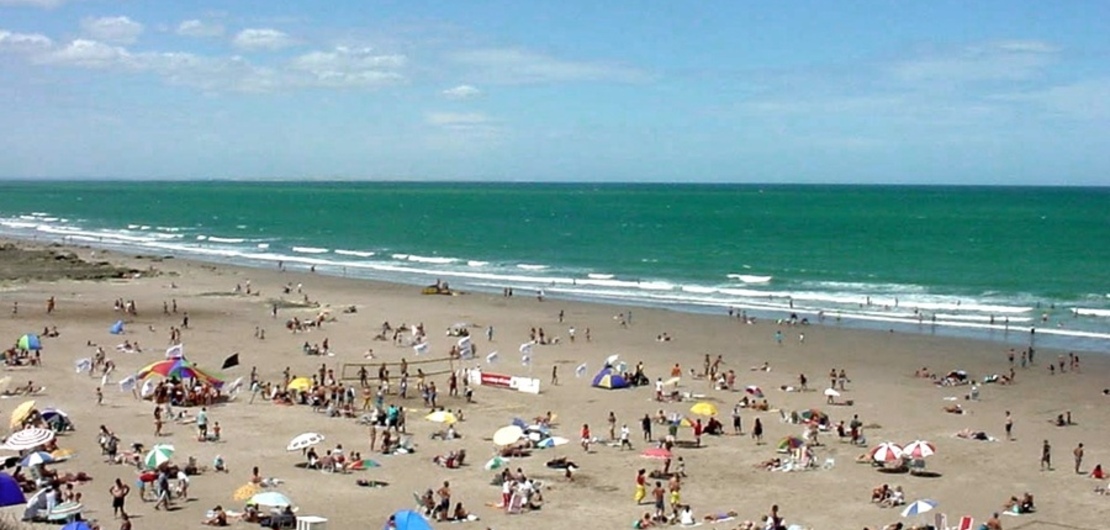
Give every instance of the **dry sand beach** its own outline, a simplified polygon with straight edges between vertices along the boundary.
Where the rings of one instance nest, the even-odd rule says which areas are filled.
[[[275,488],[293,499],[301,514],[327,517],[331,529],[380,528],[394,510],[414,508],[414,494],[450,481],[453,500],[481,518],[463,528],[628,528],[652,506],[633,502],[637,468],[656,469],[661,463],[641,457],[640,417],[662,410],[688,416],[696,400],[657,403],[652,385],[618,391],[590,388],[590,379],[614,353],[631,367],[642,361],[647,377],[667,379],[675,362],[685,375],[676,389],[717,405],[727,436],[703,436],[701,447],[675,447],[687,468],[680,495],[699,521],[707,514],[736,511],[736,519],[702,526],[725,529],[762,518],[776,503],[787,523],[820,530],[878,528],[893,522],[932,523],[934,513],[902,519],[899,508],[882,508],[870,502],[872,489],[884,483],[903,487],[907,500],[934,499],[953,527],[962,515],[983,523],[1013,495],[1034,494],[1036,513],[1001,517],[1003,528],[1107,528],[1110,498],[1093,492],[1101,482],[1087,475],[1098,462],[1110,465],[1110,399],[1101,391],[1110,384],[1108,359],[1080,352],[1081,371],[1049,374],[1048,364],[1069,353],[1037,349],[1034,366],[1016,366],[1014,384],[980,384],[978,400],[964,400],[971,386],[940,387],[914,373],[923,367],[940,374],[965,369],[973,379],[1010,372],[1007,345],[916,334],[841,329],[835,322],[792,327],[764,320],[748,325],[734,318],[635,308],[628,327],[613,317],[630,308],[537,299],[534,293],[421,296],[419,288],[322,276],[303,270],[279,271],[130,256],[87,248],[72,248],[79,258],[142,272],[120,279],[78,280],[66,279],[67,259],[30,264],[28,254],[0,251],[0,336],[10,345],[22,335],[56,326],[61,336],[43,339],[42,366],[5,367],[15,386],[30,380],[47,388],[34,398],[37,406],[63,408],[76,424],[76,431],[59,435],[58,444],[76,454],[57,469],[87,472],[94,480],[81,485],[86,518],[97,519],[103,528],[117,528],[108,491],[116,477],[134,485],[137,468],[106,463],[97,444],[98,425],[105,424],[121,438],[122,445],[172,443],[180,464],[190,455],[208,467],[219,454],[226,460],[230,473],[205,472],[191,478],[187,500],[161,512],[132,492],[127,505],[137,529],[200,528],[206,511],[218,505],[241,511],[231,494],[250,479],[252,466],[283,482]],[[284,369],[309,378],[324,364],[338,372],[344,363],[365,363],[364,353],[372,347],[371,383],[376,384],[377,364],[444,358],[455,341],[444,330],[458,322],[472,323],[478,358],[453,365],[540,379],[539,395],[476,386],[472,403],[447,395],[447,375],[435,375],[442,407],[465,412],[455,441],[432,440],[429,434],[444,427],[423,419],[428,412],[414,386],[407,400],[396,395],[398,366],[386,402],[405,406],[415,453],[403,455],[370,454],[368,428],[352,419],[329,418],[307,406],[280,406],[244,392],[231,402],[212,406],[208,417],[223,426],[220,442],[197,442],[194,426],[167,422],[165,437],[154,437],[153,403],[119,390],[118,381],[165,356],[171,326],[180,326],[187,311],[190,325],[181,334],[188,359],[216,369],[226,357],[238,351],[242,365],[225,371],[228,378],[247,377],[255,366],[261,380],[282,383]],[[802,433],[804,426],[783,421],[781,412],[820,408],[836,423],[859,415],[869,445],[927,440],[936,445],[924,475],[883,473],[856,458],[868,451],[822,431],[814,470],[767,471],[758,465],[776,456],[779,439]],[[557,415],[554,431],[572,443],[509,461],[509,466],[543,482],[543,509],[509,516],[495,506],[502,494],[483,465],[495,452],[490,436],[517,416],[530,420],[549,411]],[[304,431],[324,434],[320,452],[340,444],[380,463],[380,467],[347,474],[302,470],[300,452],[286,452],[286,443]],[[419,358],[411,347],[373,340],[383,322],[423,324],[430,338],[429,352]],[[117,367],[96,404],[100,374],[76,373],[74,361],[94,355],[90,343],[102,346]],[[723,371],[735,370],[737,391],[718,390],[705,380],[689,378],[689,369],[701,372],[705,355],[723,356]],[[744,435],[732,435],[731,411],[749,384],[763,388],[771,411],[741,410]],[[852,406],[829,406],[824,395],[832,368],[846,370],[849,380],[839,400],[852,400]],[[607,444],[609,411],[631,429],[632,452]],[[518,349],[535,327],[560,343],[534,346],[531,366],[523,366]],[[283,326],[289,318],[311,319],[325,309],[334,317],[315,330],[293,334]],[[465,448],[468,465],[452,470],[433,463],[434,456]],[[544,462],[565,455],[579,466],[571,482]],[[326,340],[334,356],[305,356],[301,345]],[[1043,440],[1051,442],[1054,470],[1042,472],[1039,462]],[[583,423],[601,440],[586,452],[577,443]],[[975,441],[954,436],[963,428],[985,432],[999,441]],[[138,315],[128,317],[112,307],[115,299],[135,300]],[[765,443],[759,446],[748,434],[756,417],[762,421]],[[1080,475],[1074,472],[1072,450],[1081,442],[1086,447]],[[282,303],[276,319],[270,315],[273,303],[301,301],[306,294],[319,308]],[[797,386],[799,374],[806,374],[811,392],[787,392],[781,386]],[[25,397],[0,399],[5,419]],[[1015,441],[1005,440],[1005,411],[1013,413]],[[1058,428],[1051,420],[1069,410],[1074,424]],[[141,354],[116,351],[124,340],[141,345]],[[124,319],[127,331],[118,337],[107,330],[117,319]],[[381,488],[359,487],[359,478],[389,483]],[[176,300],[178,313],[163,314],[163,304]],[[693,441],[691,428],[682,427],[678,440]],[[281,292],[288,285],[303,285],[303,294]],[[56,311],[46,314],[47,298],[56,297]],[[964,414],[946,413],[943,408],[958,403]],[[559,384],[549,382],[553,365],[559,368]],[[483,360],[493,350],[501,352],[495,364]],[[588,365],[584,378],[574,374],[581,362]],[[656,438],[666,434],[665,426],[653,426]],[[4,509],[18,517],[22,506]],[[770,371],[749,370],[766,362]]]

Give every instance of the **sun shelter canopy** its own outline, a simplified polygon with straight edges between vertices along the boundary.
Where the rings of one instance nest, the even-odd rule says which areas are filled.
[[[606,366],[595,376],[592,382],[592,387],[607,389],[621,389],[630,386],[628,382],[621,373],[611,366]]]
[[[41,342],[39,336],[34,334],[25,334],[19,338],[16,344],[17,348],[30,351],[38,351],[42,349]]]
[[[145,379],[153,375],[159,375],[167,378],[186,379],[195,379],[217,387],[222,386],[224,382],[222,378],[201,368],[194,363],[182,358],[173,358],[155,362],[141,369],[136,376],[140,379]]]

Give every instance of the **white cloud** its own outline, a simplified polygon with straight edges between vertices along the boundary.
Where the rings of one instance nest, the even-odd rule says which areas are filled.
[[[225,30],[223,25],[216,23],[208,22],[196,19],[190,19],[180,23],[176,29],[176,33],[183,36],[203,38],[204,37],[217,37],[224,34]]]
[[[1042,41],[1004,41],[968,46],[958,50],[938,52],[899,62],[890,67],[889,72],[895,79],[909,83],[920,83],[935,82],[956,84],[972,82],[1025,80],[1040,74],[1055,58],[1058,48]]]
[[[0,0],[0,6],[21,6],[45,8],[53,8],[63,4],[65,0]]]
[[[118,16],[114,17],[88,18],[81,21],[82,28],[87,35],[99,41],[117,44],[129,44],[135,42],[144,30],[143,25],[125,16]]]
[[[425,115],[425,123],[439,127],[452,130],[466,130],[487,129],[494,126],[494,121],[483,113],[430,112]]]
[[[345,87],[359,87],[378,86],[400,82],[406,78],[398,71],[407,64],[406,56],[394,54],[379,54],[368,48],[350,48],[341,46],[329,51],[315,51],[298,56],[290,62],[291,69],[308,77],[300,82],[310,85],[340,88]]]
[[[481,95],[482,91],[473,86],[466,84],[443,90],[441,94],[449,99],[461,100],[473,98]]]
[[[1110,120],[1110,78],[1102,78],[1051,87],[1040,90],[1014,94],[1001,95],[994,98],[998,100],[1025,103],[1032,103],[1038,105],[1044,110],[1054,115],[1082,120],[1102,121]]]
[[[564,60],[520,49],[500,49],[495,48],[465,51],[452,54],[449,58],[455,62],[472,69],[474,76],[492,83],[514,84],[525,83],[601,81],[626,82],[640,82],[648,80],[650,76],[637,69],[619,65],[597,62]]]
[[[278,50],[291,46],[296,43],[289,35],[279,30],[267,28],[249,28],[241,31],[234,37],[233,44],[240,49],[249,50]]]
[[[77,39],[65,46],[54,50],[41,57],[41,62],[97,69],[125,66],[132,56],[125,49],[97,41],[85,39]]]
[[[40,34],[31,34],[15,33],[8,31],[0,30],[0,52],[31,53],[44,51],[49,49],[53,46],[53,42],[50,38]]]

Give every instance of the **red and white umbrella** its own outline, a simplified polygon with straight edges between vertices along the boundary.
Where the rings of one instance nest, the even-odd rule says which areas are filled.
[[[930,442],[921,440],[917,440],[905,446],[902,450],[905,455],[915,459],[923,459],[936,453],[936,446]]]
[[[884,463],[896,461],[903,457],[904,451],[902,447],[890,442],[885,442],[877,446],[870,451],[870,455],[873,460]]]
[[[35,428],[29,428],[14,433],[8,437],[3,447],[15,451],[21,451],[38,447],[45,444],[54,439],[55,435],[54,431],[49,429]]]

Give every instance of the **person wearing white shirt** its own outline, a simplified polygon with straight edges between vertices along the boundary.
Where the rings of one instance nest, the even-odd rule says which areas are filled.
[[[630,430],[626,423],[621,427],[620,434],[620,445],[622,451],[627,447],[630,451],[632,449],[632,445],[630,441]]]

